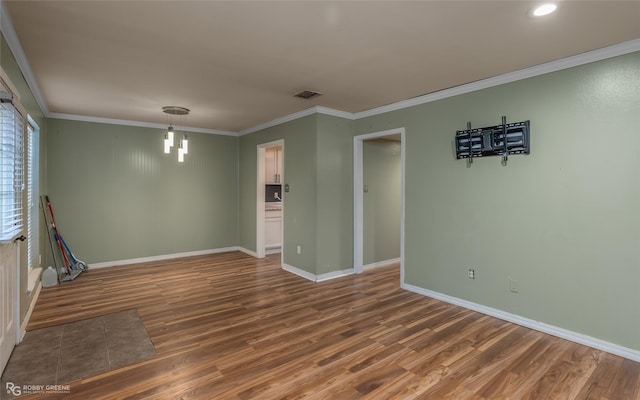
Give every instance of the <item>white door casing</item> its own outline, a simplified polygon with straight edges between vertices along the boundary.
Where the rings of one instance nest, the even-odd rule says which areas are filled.
[[[354,269],[355,273],[362,273],[364,264],[363,257],[363,241],[364,235],[363,231],[364,219],[364,198],[363,194],[364,180],[364,159],[363,142],[366,140],[385,137],[399,134],[401,138],[401,198],[400,245],[400,268],[401,274],[400,281],[403,285],[404,279],[405,219],[405,167],[406,151],[405,128],[396,128],[388,130],[355,136],[354,141],[354,215]]]

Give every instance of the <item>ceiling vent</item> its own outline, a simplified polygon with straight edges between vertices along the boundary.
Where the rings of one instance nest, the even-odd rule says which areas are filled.
[[[293,95],[296,97],[304,99],[309,99],[322,95],[322,93],[317,92],[309,90],[304,90]]]

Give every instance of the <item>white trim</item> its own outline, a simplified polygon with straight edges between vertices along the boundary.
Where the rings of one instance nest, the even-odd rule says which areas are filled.
[[[353,143],[354,154],[353,158],[354,162],[354,185],[353,189],[354,213],[353,229],[354,233],[354,269],[355,273],[362,273],[364,270],[363,260],[364,216],[364,201],[363,186],[364,182],[363,145],[364,140],[371,139],[400,134],[401,138],[401,191],[400,252],[400,266],[401,282],[404,282],[405,226],[405,179],[406,149],[406,133],[404,127],[387,130],[354,136],[354,145]]]
[[[356,119],[353,113],[343,111],[320,106],[314,106],[309,108],[272,120],[238,132],[238,136],[241,136],[252,133],[275,126],[314,114],[322,114],[334,116],[352,120]]]
[[[255,258],[260,258],[257,253],[251,250],[247,249],[243,247],[237,246],[236,248],[237,250]]]
[[[282,267],[281,268],[286,271],[294,274],[309,280],[313,282],[317,282],[317,277],[316,275],[306,271],[290,265],[285,263],[282,263]]]
[[[126,120],[107,118],[86,116],[60,113],[52,113],[47,114],[48,118],[77,121],[107,124],[141,127],[151,128],[166,129],[167,125],[165,124]],[[230,136],[237,136],[236,132],[218,130],[184,126],[174,126],[175,129],[181,131]]]
[[[203,255],[237,251],[247,252],[245,250],[236,246],[231,246],[231,247],[185,252],[137,258],[88,264],[89,269],[97,269],[118,266],[142,263],[159,261]]]
[[[15,59],[27,83],[41,110],[45,116],[48,116],[49,112],[46,102],[40,91],[40,90],[25,53],[22,47],[4,2],[0,1],[0,28]]]
[[[31,298],[31,302],[24,319],[20,327],[17,344],[22,341],[26,332],[26,328],[29,322],[34,309],[41,290],[43,285],[39,282]]]
[[[345,276],[352,275],[355,269],[351,268],[335,271],[333,271],[319,275],[317,275],[290,265],[288,264],[282,263],[282,269],[286,271],[294,274],[304,278],[313,282],[320,282]]]
[[[316,106],[316,112],[319,114],[323,114],[342,118],[351,120],[355,120],[355,114],[350,112],[343,111],[329,108],[320,106]]]
[[[252,133],[275,126],[291,121],[311,115],[318,113],[317,107],[312,107],[307,109],[272,120],[238,132],[238,136],[241,136]]]
[[[364,265],[363,266],[363,270],[368,270],[386,266],[397,263],[401,262],[401,258],[393,258],[395,259],[390,259],[377,262]]]
[[[557,60],[474,82],[443,90],[364,111],[355,113],[355,120],[427,103],[505,84],[586,64],[634,52],[640,50],[640,38],[630,41]]]
[[[258,144],[256,150],[256,225],[256,250],[257,258],[263,258],[265,255],[265,224],[265,175],[266,153],[267,144]]]
[[[280,146],[282,157],[284,157],[285,143],[284,138],[270,142],[257,144],[256,172],[257,170],[256,183],[256,251],[258,258],[262,258],[267,254],[274,254],[268,252],[265,245],[266,240],[265,235],[265,182],[266,184],[265,174],[266,148]],[[282,253],[281,262],[284,263],[284,205],[282,217],[283,223],[283,228],[281,234],[280,245],[276,251]],[[284,182],[284,162],[283,165],[283,171],[280,171],[281,178],[281,182]],[[283,199],[285,195],[281,193]]]
[[[329,272],[319,275],[316,276],[316,282],[320,282],[328,280],[346,276],[354,274],[355,272],[353,268],[349,268],[347,269],[346,269],[334,271]]]
[[[30,293],[32,292],[40,281],[42,272],[43,272],[44,268],[39,266],[37,267],[32,267],[28,268],[27,277],[27,292]]]
[[[189,127],[178,127],[185,131],[232,136],[240,136],[252,133],[313,114],[322,114],[331,115],[351,120],[355,120],[402,109],[484,89],[582,65],[635,52],[640,50],[640,39],[635,39],[626,42],[568,57],[474,82],[439,91],[379,107],[354,113],[329,108],[321,106],[316,106],[269,121],[237,132]],[[46,118],[55,118],[82,121],[157,128],[164,128],[165,125],[143,122],[84,116],[49,112],[47,105],[40,91],[20,42],[4,4],[0,1],[1,8],[0,15],[0,27],[22,73]]]
[[[409,284],[403,282],[401,286],[403,289],[475,311],[545,333],[613,354],[638,362],[640,362],[640,351],[622,346],[586,335],[537,321],[514,314],[458,298]]]

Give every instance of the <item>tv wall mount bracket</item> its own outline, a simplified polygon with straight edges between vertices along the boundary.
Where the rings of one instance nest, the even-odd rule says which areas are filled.
[[[502,165],[506,165],[510,154],[530,154],[530,121],[511,123],[506,123],[506,116],[503,116],[501,125],[472,129],[471,122],[467,123],[467,130],[456,131],[455,140],[456,159],[467,159],[469,165],[473,163],[473,158],[492,156],[502,156]]]

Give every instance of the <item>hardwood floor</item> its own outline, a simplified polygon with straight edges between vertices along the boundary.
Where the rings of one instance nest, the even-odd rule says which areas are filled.
[[[156,358],[71,383],[71,399],[360,399],[583,399],[640,400],[640,364],[625,359],[400,289],[398,267],[385,267],[361,274],[315,284],[279,269],[279,254],[260,260],[236,252],[88,271],[75,281],[42,291],[29,325],[29,330],[136,308],[157,351]],[[33,395],[26,398],[51,398],[44,395]]]

